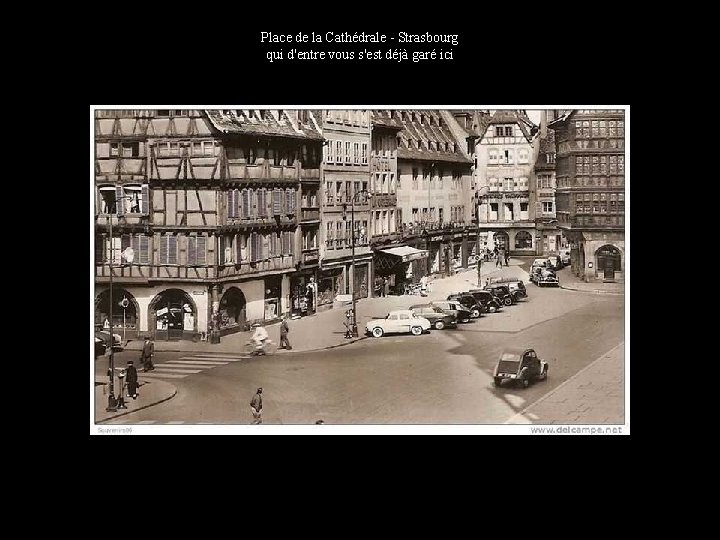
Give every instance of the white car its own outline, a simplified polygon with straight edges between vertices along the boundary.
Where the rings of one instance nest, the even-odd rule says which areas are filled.
[[[571,261],[570,250],[564,250],[560,252],[561,263],[567,266],[571,264]]]
[[[426,318],[417,316],[410,310],[397,310],[391,312],[383,319],[374,319],[369,321],[366,325],[366,333],[371,335],[377,338],[381,337],[386,333],[410,333],[417,336],[431,329],[431,323]]]

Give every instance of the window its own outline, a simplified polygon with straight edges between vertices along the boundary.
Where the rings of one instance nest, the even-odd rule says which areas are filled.
[[[504,190],[508,191],[512,191],[514,188],[514,179],[510,177],[505,177],[503,181],[503,186]]]
[[[499,203],[490,203],[490,211],[489,220],[492,221],[497,221],[498,219],[498,211]]]
[[[147,185],[125,185],[123,190],[125,213],[149,214],[148,204],[149,194],[149,189]]]
[[[351,164],[351,143],[349,142],[345,142],[345,163],[347,164]]]
[[[442,189],[443,187],[443,181],[444,173],[443,169],[439,169],[438,172],[438,180],[439,184],[438,185],[439,189]]]
[[[429,183],[430,169],[426,168],[423,168],[423,186],[422,184],[423,189],[427,189],[429,187]]]
[[[440,225],[442,225],[444,216],[443,215],[443,208],[439,208],[438,211],[438,220]]]
[[[328,140],[327,144],[325,147],[325,159],[328,164],[333,164],[335,160],[335,145],[334,140]]]
[[[555,163],[556,155],[555,153],[546,153],[546,161],[548,164],[552,164]]]
[[[515,249],[528,249],[532,248],[532,236],[529,232],[525,231],[519,231],[515,237]]]
[[[496,126],[495,129],[495,137],[502,137],[504,133],[503,127],[501,126]]]
[[[367,165],[368,163],[368,144],[366,143],[362,143],[362,147],[361,158],[362,159],[361,164],[363,165]]]
[[[521,220],[525,220],[529,219],[528,215],[528,211],[529,203],[527,202],[521,202],[520,205],[520,218]]]
[[[360,164],[360,144],[358,143],[354,143],[353,146],[353,163],[356,165]]]
[[[335,162],[337,164],[341,164],[343,163],[342,150],[342,142],[340,141],[336,141],[335,144],[336,145]]]
[[[543,213],[551,213],[554,211],[553,208],[553,202],[542,202]]]
[[[513,135],[513,127],[511,126],[505,126],[504,131],[505,131],[504,135],[507,137],[512,137]]]
[[[511,221],[515,219],[514,214],[513,204],[511,203],[504,203],[504,216],[505,220],[509,220]]]
[[[528,163],[528,150],[526,149],[520,149],[518,152],[518,163]]]
[[[507,164],[512,164],[514,163],[513,156],[514,152],[510,149],[508,150],[504,150],[504,163]]]
[[[117,191],[115,186],[99,186],[99,190],[101,198],[101,204],[100,213],[105,214],[113,214],[117,211],[116,207],[117,195]]]
[[[188,239],[188,266],[201,266],[206,264],[206,250],[207,238],[204,236],[190,236]]]
[[[159,253],[160,264],[167,265],[173,265],[178,264],[177,253],[177,236],[171,235],[166,235],[164,236],[160,236],[160,255]]]
[[[419,221],[419,209],[417,208],[412,208],[412,221],[415,223]]]

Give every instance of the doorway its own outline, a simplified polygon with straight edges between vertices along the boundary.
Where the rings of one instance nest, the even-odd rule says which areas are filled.
[[[615,273],[621,271],[621,257],[620,250],[616,247],[612,245],[604,245],[596,251],[596,260],[598,272],[602,272],[604,280],[615,280]]]

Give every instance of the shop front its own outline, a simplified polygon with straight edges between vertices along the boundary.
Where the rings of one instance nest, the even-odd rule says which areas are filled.
[[[232,286],[224,291],[220,301],[218,313],[218,320],[220,335],[223,336],[241,331],[247,330],[247,302],[244,294],[240,288]]]
[[[265,276],[264,319],[266,321],[270,321],[281,317],[282,279],[282,275]]]
[[[197,331],[197,311],[194,301],[186,292],[180,289],[168,289],[157,295],[150,303],[148,315],[149,319],[149,328],[155,340],[164,340],[168,341],[184,339],[193,339]]]
[[[362,264],[355,263],[355,267],[354,282],[353,281],[354,286],[353,293],[356,300],[368,297],[368,289],[369,269],[370,265],[368,263]]]
[[[317,282],[315,271],[305,271],[296,273],[290,277],[290,309],[293,317],[304,316],[312,314],[316,309],[315,301],[317,296],[315,291]]]
[[[389,282],[390,292],[394,294],[403,294],[404,286],[411,283],[418,283],[421,277],[426,275],[426,260],[428,256],[428,251],[408,246],[392,247],[374,251],[374,266],[376,279],[387,278]]]
[[[318,308],[323,307],[332,306],[335,296],[339,294],[345,294],[345,288],[344,265],[332,268],[326,269],[319,272],[319,276],[317,298],[317,304]]]
[[[95,308],[94,321],[96,330],[108,330],[112,328],[113,333],[120,335],[123,341],[137,339],[139,328],[139,306],[134,296],[126,290],[121,287],[113,287],[112,310],[112,317],[110,317],[110,297],[109,290],[105,290],[98,294],[95,300]]]

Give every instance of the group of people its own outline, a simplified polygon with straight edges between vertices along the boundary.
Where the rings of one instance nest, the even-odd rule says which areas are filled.
[[[496,266],[503,267],[503,262],[506,267],[509,266],[509,252],[505,248],[501,249],[496,246],[492,254],[496,260]]]
[[[379,297],[387,297],[390,293],[390,282],[387,277],[377,277],[375,281],[375,295]]]

